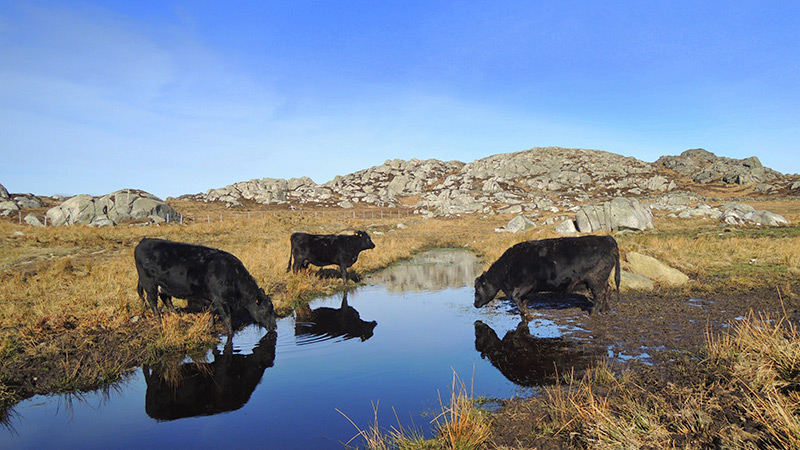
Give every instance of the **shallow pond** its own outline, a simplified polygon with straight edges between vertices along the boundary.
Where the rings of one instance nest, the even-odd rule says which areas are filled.
[[[473,308],[473,282],[481,267],[469,251],[439,250],[421,254],[412,260],[397,264],[365,280],[366,285],[350,292],[344,302],[342,294],[314,301],[278,323],[277,335],[254,326],[243,329],[233,339],[233,352],[226,352],[222,345],[199,361],[187,360],[135,370],[125,381],[102,391],[69,395],[37,396],[15,405],[9,427],[0,432],[0,448],[108,448],[152,446],[202,448],[237,447],[296,448],[340,448],[359,432],[350,421],[365,430],[374,419],[374,404],[381,427],[398,426],[421,428],[430,437],[433,417],[441,410],[438,399],[448,400],[455,372],[476,397],[501,398],[530,395],[532,387],[550,382],[556,370],[561,373],[573,366],[584,367],[588,360],[576,340],[560,337],[575,331],[541,318],[523,326],[508,302],[495,302],[482,309]]]

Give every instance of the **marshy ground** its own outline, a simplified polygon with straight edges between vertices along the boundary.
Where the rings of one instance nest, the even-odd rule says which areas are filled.
[[[677,289],[659,286],[653,292],[624,292],[609,314],[582,315],[574,308],[561,309],[542,305],[536,311],[549,320],[578,327],[572,337],[599,359],[586,373],[562,374],[558,384],[529,399],[507,401],[504,408],[487,419],[492,426],[481,445],[519,447],[610,446],[633,441],[635,446],[766,446],[787,443],[769,435],[770,411],[777,404],[797,426],[800,403],[793,387],[800,385],[800,358],[780,375],[778,386],[766,383],[766,369],[777,364],[768,360],[753,363],[731,350],[713,347],[729,338],[733,349],[735,333],[777,326],[770,336],[788,339],[788,348],[800,346],[790,328],[800,317],[800,228],[795,226],[773,229],[725,227],[700,219],[689,221],[657,217],[655,231],[615,235],[623,252],[645,252],[688,274],[693,281]],[[115,382],[128,370],[169,355],[202,352],[219,340],[208,314],[171,315],[160,326],[137,298],[132,249],[142,237],[156,237],[217,247],[238,255],[284,316],[312,297],[341,289],[341,280],[285,272],[291,232],[331,233],[366,229],[380,251],[364,251],[353,269],[360,274],[370,273],[427,248],[454,247],[471,249],[488,264],[517,241],[554,237],[552,230],[540,228],[517,234],[493,232],[511,216],[472,216],[452,219],[323,217],[283,210],[267,210],[220,222],[199,220],[182,225],[145,226],[33,228],[6,221],[0,222],[0,405],[4,409],[31,395],[92,389]],[[800,221],[800,201],[781,201],[758,206],[783,215],[795,225]],[[201,213],[210,206],[185,202],[175,208]],[[742,385],[742,379],[761,377],[762,386]],[[758,322],[758,314],[769,314],[769,321]],[[603,355],[616,356],[612,362],[603,362]]]

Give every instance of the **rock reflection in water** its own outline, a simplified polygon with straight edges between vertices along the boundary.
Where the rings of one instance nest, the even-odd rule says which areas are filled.
[[[487,359],[510,381],[521,386],[540,386],[554,383],[556,376],[573,368],[577,373],[587,368],[590,362],[589,353],[577,346],[582,344],[568,341],[563,338],[540,338],[532,336],[526,322],[520,322],[515,329],[508,331],[501,340],[492,328],[480,321],[476,321],[474,325],[475,329],[475,347],[482,357]]]
[[[299,307],[296,311],[295,336],[301,336],[308,335],[332,338],[339,337],[346,339],[359,338],[364,341],[373,336],[374,328],[378,325],[376,321],[365,321],[361,319],[358,311],[348,305],[347,300],[347,294],[345,291],[340,308],[323,307],[311,309],[307,303]]]
[[[455,249],[438,249],[420,253],[408,260],[397,263],[369,277],[367,281],[373,284],[385,285],[389,292],[418,292],[425,291],[434,292],[446,289],[455,289],[473,285],[476,277],[481,273],[482,265],[472,251]]]
[[[223,354],[215,352],[213,363],[184,363],[175,368],[165,363],[157,366],[144,366],[142,370],[147,386],[145,402],[145,410],[148,416],[161,421],[166,421],[195,416],[206,416],[239,409],[246,404],[262,377],[265,370],[273,365],[275,357],[277,333],[269,332],[258,343],[249,355],[234,354],[231,346],[226,345]]]

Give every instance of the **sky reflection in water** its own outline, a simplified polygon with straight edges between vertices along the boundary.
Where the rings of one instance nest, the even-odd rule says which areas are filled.
[[[373,404],[378,404],[380,425],[396,427],[395,410],[403,425],[421,427],[430,433],[431,412],[438,410],[438,392],[448,398],[454,371],[476,395],[504,398],[529,394],[530,390],[511,381],[527,386],[545,382],[562,350],[569,365],[580,359],[580,350],[558,338],[558,328],[542,320],[544,335],[519,328],[519,318],[500,301],[480,310],[473,307],[473,282],[482,267],[468,251],[439,251],[422,253],[416,260],[398,264],[366,280],[369,285],[350,292],[345,305],[341,294],[315,301],[292,317],[279,320],[277,336],[265,336],[265,330],[252,326],[235,335],[233,353],[226,353],[222,345],[204,361],[167,364],[135,370],[128,380],[104,392],[36,397],[17,404],[11,430],[0,432],[0,448],[78,448],[159,446],[195,447],[339,448],[358,432],[337,409],[363,429],[373,420]]]

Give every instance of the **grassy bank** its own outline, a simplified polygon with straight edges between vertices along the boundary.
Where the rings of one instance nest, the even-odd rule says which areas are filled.
[[[133,248],[143,236],[200,244],[223,249],[236,255],[271,296],[279,314],[288,315],[300,302],[341,289],[341,279],[320,279],[312,273],[286,274],[289,251],[288,237],[292,232],[335,233],[364,229],[370,232],[377,249],[363,252],[353,269],[362,274],[379,269],[422,250],[437,247],[470,248],[490,263],[516,242],[555,236],[551,229],[536,228],[521,234],[496,233],[492,230],[508,222],[510,216],[469,216],[453,219],[423,219],[419,218],[365,219],[320,217],[288,211],[270,211],[262,216],[217,222],[199,221],[181,225],[144,226],[31,228],[8,221],[0,222],[0,357],[0,409],[33,394],[91,389],[118,380],[127,370],[166,355],[201,351],[218,341],[209,314],[168,315],[162,326],[158,324],[136,295],[136,273],[133,261]],[[657,226],[658,231],[617,235],[623,254],[633,250],[650,254],[689,274],[695,281],[668,294],[686,296],[770,286],[781,289],[788,302],[794,301],[800,267],[800,228],[765,230],[754,228],[727,229],[707,222],[662,221]],[[402,221],[408,228],[396,227]]]

